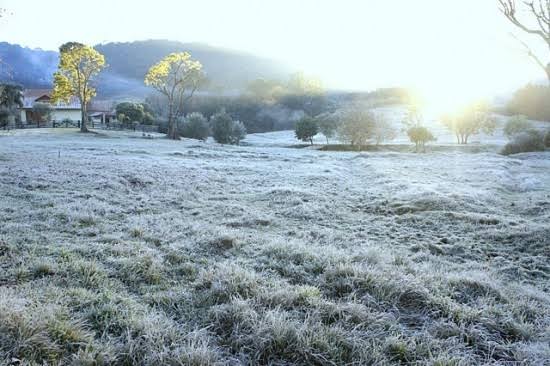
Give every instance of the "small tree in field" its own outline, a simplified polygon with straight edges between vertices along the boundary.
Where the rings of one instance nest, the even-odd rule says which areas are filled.
[[[531,124],[525,116],[518,115],[514,116],[507,121],[503,131],[506,136],[510,139],[515,135],[526,131],[531,128]]]
[[[306,116],[296,122],[295,129],[295,134],[296,138],[305,142],[309,141],[312,146],[313,144],[313,137],[318,133],[319,129],[317,124],[315,120],[310,117]]]
[[[443,117],[442,122],[448,129],[454,133],[457,139],[457,143],[462,144],[467,144],[470,136],[478,134],[482,131],[488,134],[492,134],[496,127],[496,123],[494,119],[491,115],[488,106],[483,103],[477,103],[466,108],[454,115],[450,115]]]
[[[373,132],[373,136],[377,146],[382,142],[395,139],[397,135],[397,131],[396,130],[388,119],[380,115],[376,115],[374,121]]]
[[[333,138],[336,134],[337,129],[339,120],[335,114],[331,113],[325,113],[318,115],[315,119],[319,128],[319,132],[320,132],[325,136],[327,145],[329,144],[329,138]]]
[[[201,63],[192,59],[190,54],[185,51],[180,53],[172,53],[151,67],[145,77],[145,84],[151,86],[165,96],[168,102],[168,138],[173,139],[178,139],[177,118],[183,114],[184,104],[191,99],[194,93],[199,87],[204,78]]]
[[[183,126],[182,135],[187,138],[190,138],[204,141],[208,138],[210,131],[210,127],[206,118],[200,113],[195,112],[188,115],[185,120]]]
[[[52,117],[52,108],[50,104],[49,103],[35,102],[32,107],[33,114],[36,116],[36,120],[38,127],[40,127],[40,123],[43,122],[50,122]]]
[[[405,131],[411,142],[415,143],[415,151],[418,153],[421,147],[423,152],[425,152],[425,146],[428,142],[437,140],[427,128],[423,126],[424,117],[419,108],[415,103],[411,103],[408,107],[407,113],[403,123],[405,127]]]
[[[87,107],[91,100],[96,95],[96,91],[92,84],[94,79],[105,66],[105,61],[104,56],[91,47],[86,45],[74,42],[64,43],[60,48],[60,56],[58,70],[54,75],[54,86],[52,96],[54,102],[59,100],[68,102],[72,96],[78,98],[81,106],[81,132],[88,132],[87,125]]]
[[[411,142],[415,143],[415,151],[419,153],[419,148],[421,147],[423,152],[425,152],[425,146],[428,142],[437,140],[432,134],[426,127],[422,126],[418,126],[414,127],[410,127],[407,131],[407,134]]]
[[[338,130],[338,135],[341,141],[348,143],[353,146],[355,146],[360,150],[370,140],[374,137],[374,133],[376,121],[376,116],[366,108],[361,106],[353,106],[342,113],[340,117],[341,119]]]

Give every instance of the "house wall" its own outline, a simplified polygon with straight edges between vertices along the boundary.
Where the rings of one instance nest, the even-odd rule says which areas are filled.
[[[80,120],[82,119],[81,114],[81,110],[54,110],[52,114],[52,120],[57,121],[61,121],[65,119],[69,119],[75,122]]]
[[[81,120],[81,110],[69,109],[54,109],[52,112],[52,121],[61,121],[65,119],[69,119],[75,122]],[[26,114],[26,110],[20,110],[20,118],[23,123],[28,122],[33,122],[31,121],[27,121]]]

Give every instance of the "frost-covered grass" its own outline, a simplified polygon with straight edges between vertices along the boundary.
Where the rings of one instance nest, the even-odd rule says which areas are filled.
[[[20,361],[29,364],[137,364],[158,365],[317,364],[321,365],[408,364],[455,365],[520,363],[542,365],[550,361],[550,152],[505,157],[492,153],[342,153],[254,146],[244,147],[159,139],[141,139],[139,134],[82,135],[71,130],[3,134],[0,138],[0,365]]]

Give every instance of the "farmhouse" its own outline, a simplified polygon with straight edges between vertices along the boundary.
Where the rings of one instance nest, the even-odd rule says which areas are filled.
[[[38,102],[51,104],[52,108],[52,115],[51,117],[52,121],[62,121],[68,119],[75,122],[79,122],[81,119],[81,106],[77,98],[72,97],[68,104],[62,102],[54,103],[51,102],[51,96],[52,90],[46,89],[28,89],[24,91],[23,106],[20,110],[20,119],[22,123],[32,123],[37,121],[38,117],[33,111],[33,105]]]
[[[108,123],[116,119],[116,114],[114,104],[112,101],[104,100],[95,100],[90,102],[87,109],[89,118],[91,122],[96,123]]]

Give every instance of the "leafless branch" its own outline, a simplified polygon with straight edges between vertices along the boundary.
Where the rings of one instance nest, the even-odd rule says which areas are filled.
[[[527,43],[523,41],[516,36],[512,34],[513,37],[525,48],[528,55],[530,57],[550,76],[550,65],[545,65],[541,60],[532,50],[527,44]]]
[[[514,25],[527,33],[539,36],[550,46],[550,22],[548,19],[548,10],[544,10],[544,6],[543,2],[545,2],[548,8],[550,8],[550,0],[538,0],[539,5],[539,9],[538,11],[533,1],[524,3],[531,11],[531,12],[539,24],[539,29],[535,29],[527,26],[517,18],[517,11],[516,0],[498,0],[500,5],[500,9],[504,16]]]

